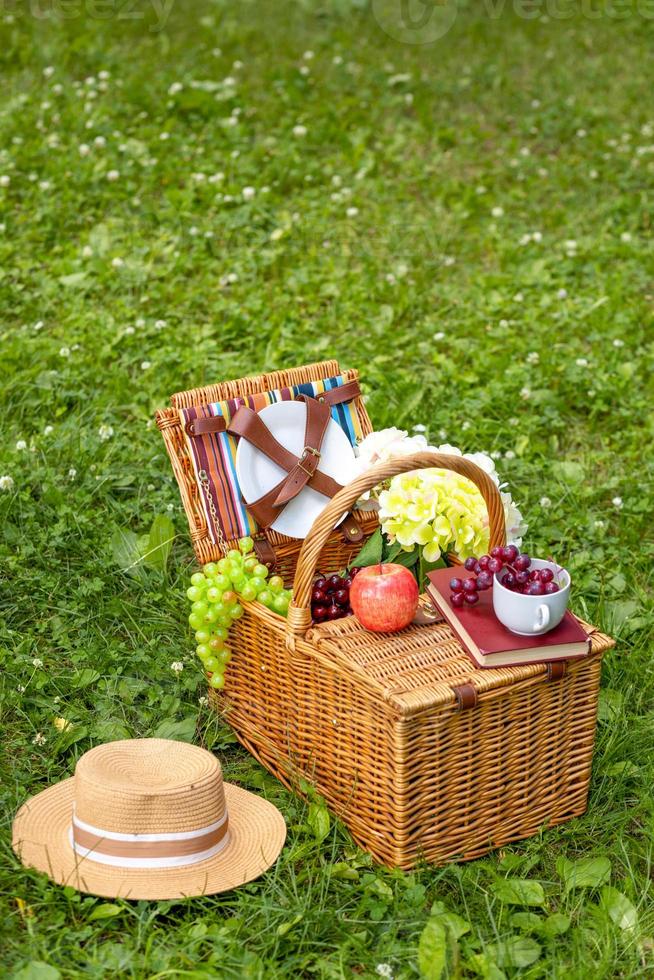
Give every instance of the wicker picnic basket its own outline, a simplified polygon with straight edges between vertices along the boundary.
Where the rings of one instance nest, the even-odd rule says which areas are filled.
[[[272,773],[296,792],[308,780],[345,823],[359,844],[385,865],[409,869],[422,860],[433,863],[470,859],[585,812],[593,751],[602,654],[613,642],[589,626],[593,649],[587,658],[563,664],[524,666],[480,671],[475,669],[444,621],[413,625],[394,635],[371,634],[352,617],[311,626],[310,591],[317,569],[327,573],[343,567],[358,548],[333,529],[337,520],[368,490],[398,473],[434,466],[452,469],[474,481],[488,506],[491,546],[505,541],[504,511],[497,487],[482,469],[462,457],[422,453],[380,463],[343,488],[324,509],[302,543],[269,533],[277,568],[294,591],[287,619],[254,602],[245,604],[247,613],[233,625],[229,640],[233,652],[224,692],[211,697],[244,746]],[[215,400],[240,397],[339,373],[334,361],[173,395],[172,408],[156,414],[180,487],[199,561],[216,558],[231,546],[230,540],[210,541],[195,471],[189,459],[180,410]],[[376,516],[356,514],[364,534],[376,527]],[[357,408],[364,434],[372,428],[359,398]],[[346,381],[356,379],[356,372],[343,372]]]

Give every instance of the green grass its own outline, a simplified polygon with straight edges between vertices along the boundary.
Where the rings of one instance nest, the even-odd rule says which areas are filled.
[[[47,18],[47,6],[4,4],[1,27],[0,194],[0,326],[3,412],[0,475],[11,476],[14,488],[0,493],[2,782],[1,975],[28,978],[85,977],[374,978],[381,963],[397,978],[419,977],[418,942],[424,976],[438,977],[439,950],[448,945],[444,976],[642,977],[654,974],[653,850],[652,489],[652,194],[654,179],[651,22],[640,16],[530,20],[463,2],[451,32],[433,45],[399,44],[382,31],[364,2],[261,4],[199,1],[175,4],[162,30],[150,4],[136,6],[142,20],[81,14],[83,4]],[[574,572],[576,610],[619,638],[604,666],[597,747],[587,816],[468,865],[394,873],[375,867],[336,823],[322,837],[324,821],[265,774],[199,700],[205,685],[191,655],[184,596],[192,553],[176,487],[152,414],[175,390],[328,356],[360,368],[375,425],[427,423],[432,439],[502,454],[497,464],[531,525],[526,542],[534,552],[551,551]],[[104,739],[176,731],[218,751],[228,777],[271,798],[288,818],[289,840],[276,867],[265,878],[231,894],[183,903],[108,903],[56,887],[18,864],[9,845],[11,818],[26,796],[71,773],[77,756]],[[115,566],[110,541],[115,525],[144,534],[157,514],[171,514],[177,534],[167,573],[134,580]],[[609,859],[611,893],[600,884],[565,890],[562,859]],[[510,904],[501,881],[510,876],[542,884],[537,905]],[[184,656],[187,667],[177,679],[169,665]],[[53,726],[57,716],[73,722],[65,733]]]

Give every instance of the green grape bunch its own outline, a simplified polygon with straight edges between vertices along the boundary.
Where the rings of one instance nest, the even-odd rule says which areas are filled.
[[[286,616],[292,592],[284,587],[283,579],[277,575],[269,576],[268,568],[257,559],[251,537],[245,537],[239,540],[239,550],[233,549],[216,563],[212,562],[204,565],[202,571],[193,573],[187,595],[191,605],[189,623],[195,634],[197,655],[209,677],[210,686],[217,691],[223,689],[225,684],[225,670],[233,655],[226,643],[231,624],[243,616],[244,610],[240,600],[247,602],[258,601],[277,614]]]

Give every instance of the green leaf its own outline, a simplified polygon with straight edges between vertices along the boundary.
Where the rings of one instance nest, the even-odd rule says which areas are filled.
[[[78,287],[84,285],[88,278],[85,272],[80,271],[59,277],[59,283],[66,287]]]
[[[447,959],[447,936],[445,926],[439,917],[430,917],[421,934],[418,947],[418,964],[421,976],[426,980],[440,980],[444,973]]]
[[[72,681],[72,686],[78,690],[89,686],[97,681],[100,678],[101,674],[92,668],[84,668],[74,674]]]
[[[620,691],[608,689],[602,689],[599,694],[598,713],[598,720],[604,722],[611,722],[617,719],[621,715],[624,702],[624,695]]]
[[[89,917],[88,921],[102,920],[116,917],[124,911],[123,907],[113,903],[104,903],[94,908]]]
[[[58,969],[42,961],[31,961],[24,966],[12,975],[12,980],[60,980],[61,974]]]
[[[613,922],[623,931],[632,932],[638,927],[638,916],[636,908],[624,894],[610,886],[606,886],[601,889],[600,903]]]
[[[380,527],[366,541],[357,555],[350,563],[350,567],[365,567],[380,563],[382,559],[383,539]]]
[[[491,958],[487,951],[470,956],[467,962],[467,964],[474,972],[485,980],[506,980],[506,975]]]
[[[304,915],[298,914],[291,920],[280,924],[277,928],[276,932],[279,937],[283,937],[300,922],[302,921]]]
[[[163,572],[166,568],[175,534],[173,522],[167,515],[157,515],[154,520],[149,533],[147,548],[144,557],[146,564]]]
[[[311,803],[308,810],[307,822],[317,841],[321,841],[329,834],[331,822],[329,812],[323,804],[317,803]]]
[[[610,877],[611,865],[608,858],[602,856],[593,858],[582,858],[576,861],[571,861],[561,856],[556,863],[557,872],[563,880],[566,893],[575,888],[590,887],[598,887],[606,883]]]
[[[535,906],[541,906],[545,904],[545,896],[542,885],[538,882],[520,878],[506,878],[495,882],[491,887],[493,892],[498,899],[505,904]]]
[[[197,716],[192,715],[178,721],[173,718],[164,719],[155,730],[152,737],[192,742],[195,735]]]
[[[395,564],[401,565],[405,567],[410,568],[417,564],[420,557],[420,552],[419,548],[415,548],[409,552],[403,550],[394,558]]]
[[[584,467],[579,463],[575,461],[562,460],[553,462],[552,467],[554,475],[560,479],[562,483],[571,484],[581,483],[585,477]]]
[[[471,926],[469,922],[457,914],[448,910],[442,902],[437,901],[433,904],[430,912],[431,916],[438,917],[445,925],[448,932],[456,940],[471,930]]]
[[[570,917],[562,913],[556,912],[547,917],[542,924],[542,932],[545,937],[552,939],[563,934],[570,928],[571,922]]]
[[[142,574],[142,556],[137,535],[128,528],[115,528],[111,538],[111,547],[114,560],[121,570],[129,574],[136,575]]]
[[[532,912],[523,912],[514,913],[511,917],[510,920],[512,926],[524,932],[529,932],[540,931],[543,925],[544,921],[542,917]]]
[[[489,951],[500,967],[507,967],[520,968],[528,966],[535,962],[541,955],[541,945],[529,936],[512,936],[497,943],[489,945]]]
[[[70,725],[61,735],[58,739],[55,745],[55,750],[57,754],[61,754],[66,751],[74,744],[78,743],[88,736],[89,732],[87,727],[82,725]]]
[[[334,864],[330,870],[330,877],[339,880],[348,880],[355,881],[359,879],[359,873],[356,868],[351,867],[347,862],[342,861]]]

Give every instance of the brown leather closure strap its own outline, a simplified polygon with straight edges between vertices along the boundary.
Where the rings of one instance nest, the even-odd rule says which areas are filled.
[[[297,495],[307,484],[312,477],[316,474],[321,455],[320,451],[327,426],[331,418],[331,414],[328,406],[313,399],[305,397],[306,415],[304,442],[304,448],[301,456],[285,480],[279,493],[273,502],[275,506],[282,507]]]
[[[361,395],[359,381],[355,380],[315,396],[316,400],[320,402],[324,402],[331,406],[349,401]]]
[[[466,683],[461,685],[452,687],[452,690],[456,697],[458,702],[458,706],[460,710],[464,710],[475,707],[477,700],[477,691],[473,684]]]
[[[260,563],[272,570],[276,564],[276,557],[274,549],[271,543],[264,537],[259,537],[254,539],[253,545],[255,553]]]
[[[547,664],[547,680],[552,681],[559,680],[564,677],[566,670],[566,663],[564,659],[559,661],[551,662]]]
[[[220,416],[205,418],[198,418],[188,421],[185,426],[186,433],[191,436],[196,437],[212,433],[218,433],[226,431],[227,425],[224,417]]]
[[[342,534],[345,541],[352,543],[357,543],[361,541],[364,535],[361,527],[351,514],[348,514],[338,527],[338,529]]]

